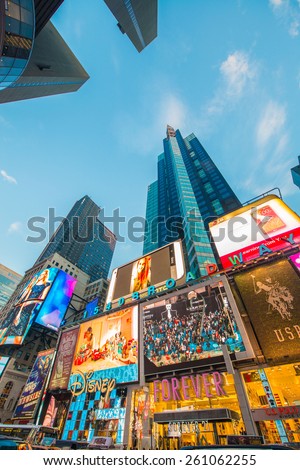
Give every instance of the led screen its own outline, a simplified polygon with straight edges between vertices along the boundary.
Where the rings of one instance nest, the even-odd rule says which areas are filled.
[[[8,357],[0,356],[0,379],[2,375],[8,362],[10,358]]]
[[[58,330],[66,312],[75,288],[77,280],[72,277],[63,271],[59,271],[52,287],[37,314],[35,322],[49,329]]]
[[[98,303],[99,298],[97,297],[90,302],[86,304],[84,315],[84,318],[88,318],[91,317],[99,312],[99,309],[97,309]]]
[[[209,224],[209,229],[221,260],[222,266],[228,268],[241,264],[268,253],[284,249],[300,242],[300,219],[281,199],[274,195],[270,195],[216,220]]]
[[[300,252],[296,254],[290,256],[289,258],[293,264],[297,269],[298,270],[300,271]]]
[[[145,375],[173,370],[189,368],[199,364],[223,362],[222,345],[226,344],[230,352],[237,355],[252,354],[251,348],[246,354],[248,340],[242,323],[238,314],[226,280],[222,276],[222,280],[206,283],[191,287],[179,293],[167,296],[160,300],[141,307],[143,311],[144,331],[144,349]]]
[[[39,352],[26,383],[14,413],[13,418],[33,418],[38,408],[39,404],[47,377],[51,369],[51,366],[55,350],[53,349]]]
[[[134,292],[142,293],[141,297],[147,296],[149,286],[163,286],[168,279],[174,279],[179,284],[185,282],[185,272],[181,242],[175,242],[171,244],[150,253],[121,267],[117,268],[113,271],[108,293],[106,301],[106,305],[112,302],[112,307],[117,306],[118,299],[123,298],[129,302]]]
[[[130,307],[83,323],[80,327],[73,363],[70,383],[75,383],[78,372],[82,377],[89,373],[89,380],[96,380],[104,375],[115,379],[117,383],[133,382],[138,380],[138,356],[137,352],[138,338],[138,311],[137,307]]]
[[[53,267],[51,268],[42,270],[33,277],[21,293],[15,305],[8,313],[1,325],[0,330],[0,344],[22,344],[23,341],[30,327],[34,320],[36,315],[47,296],[54,282],[59,270]]]
[[[252,269],[234,276],[234,280],[251,321],[253,327],[262,349],[264,356],[268,359],[274,360],[289,356],[291,357],[299,356],[300,346],[300,278],[293,268],[287,260],[281,260],[262,267]]]

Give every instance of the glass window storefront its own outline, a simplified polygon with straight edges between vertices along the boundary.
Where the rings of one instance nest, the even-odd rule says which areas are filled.
[[[215,444],[226,444],[228,434],[245,434],[245,429],[234,384],[233,376],[227,373],[211,372],[206,373],[159,379],[147,384],[148,393],[144,388],[133,393],[131,412],[131,417],[129,446],[137,449],[148,448],[167,450],[178,449],[184,445]]]
[[[245,387],[254,420],[256,423],[259,433],[263,435],[266,443],[282,443],[280,442],[300,443],[300,364],[290,364],[262,369],[247,371],[242,374]]]

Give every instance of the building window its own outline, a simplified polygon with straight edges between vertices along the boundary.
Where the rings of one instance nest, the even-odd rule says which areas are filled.
[[[0,396],[0,409],[4,409],[4,406],[11,391],[13,387],[13,383],[14,382],[11,381],[7,382],[3,389],[3,390]]]

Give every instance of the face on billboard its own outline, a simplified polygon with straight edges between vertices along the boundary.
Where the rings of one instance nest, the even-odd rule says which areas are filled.
[[[226,344],[231,352],[237,353],[247,351],[243,339],[245,333],[240,320],[238,324],[236,315],[233,310],[233,299],[230,304],[228,296],[228,291],[223,282],[219,281],[205,285],[199,285],[176,295],[169,296],[164,300],[160,300],[142,308],[144,323],[144,346],[145,374],[148,375],[156,372],[193,367],[195,364],[199,365],[199,361],[205,363],[222,362],[222,345]]]
[[[77,280],[72,277],[63,271],[59,271],[56,277],[52,287],[41,307],[36,317],[35,322],[49,329],[58,330],[66,312],[75,288]]]
[[[300,242],[300,218],[277,196],[271,195],[244,207],[236,211],[214,221],[209,224],[209,229],[218,252],[224,268],[229,268],[246,262],[269,253],[287,248],[292,245]]]
[[[7,315],[1,325],[0,336],[0,344],[22,344],[23,341],[37,313],[41,307],[49,292],[58,272],[58,268],[50,268],[39,272],[34,276],[21,293],[16,303],[12,309]]]
[[[75,377],[77,373],[82,377],[92,374],[93,380],[97,380],[97,377],[108,376],[114,377],[118,383],[136,381],[138,377],[138,309],[136,306],[124,309],[102,317],[85,322],[80,327],[72,368],[72,373]],[[71,382],[74,382],[75,378],[71,376]]]
[[[300,278],[287,260],[282,260],[277,262],[268,264],[267,266],[259,267],[237,275],[233,278],[236,284],[266,359],[277,359],[284,356],[292,356],[299,355],[300,347]]]
[[[112,276],[106,301],[106,306],[109,302],[116,305],[119,298],[130,299],[134,292],[144,293],[146,297],[149,286],[161,286],[169,279],[174,279],[175,281],[184,280],[185,272],[181,242],[174,242],[141,258],[114,270]]]
[[[38,407],[39,403],[48,374],[50,371],[52,362],[54,355],[54,349],[43,351],[39,353],[28,378],[25,386],[14,413],[14,418],[33,418]]]

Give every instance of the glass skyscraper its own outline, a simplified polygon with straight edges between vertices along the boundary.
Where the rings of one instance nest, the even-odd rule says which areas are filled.
[[[89,196],[85,196],[77,201],[65,219],[63,220],[37,260],[35,266],[55,253],[57,253],[69,261],[90,276],[90,283],[101,278],[107,279],[116,243],[116,237],[98,218],[100,208],[92,200]]]
[[[216,262],[215,254],[211,245],[208,230],[209,221],[241,206],[240,202],[227,182],[194,134],[183,138],[179,130],[174,130],[171,126],[167,126],[167,136],[163,141],[164,152],[159,156],[157,165],[158,179],[148,187],[145,239],[143,251],[144,255],[179,238],[183,239],[187,268],[198,276],[207,274],[205,265]]]

